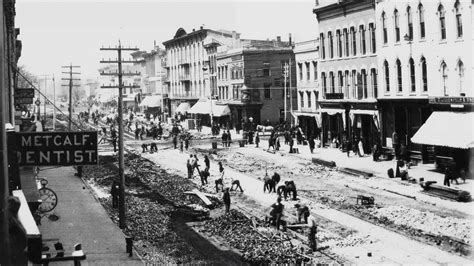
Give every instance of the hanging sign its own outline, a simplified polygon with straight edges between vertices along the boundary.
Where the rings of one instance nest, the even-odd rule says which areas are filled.
[[[16,133],[16,147],[19,165],[30,165],[34,166],[45,165],[83,165],[98,164],[98,158],[97,131],[89,132],[24,132]]]

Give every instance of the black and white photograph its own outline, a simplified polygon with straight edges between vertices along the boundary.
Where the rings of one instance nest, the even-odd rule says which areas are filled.
[[[474,105],[473,0],[0,0],[0,265],[414,265],[473,265],[474,187]]]

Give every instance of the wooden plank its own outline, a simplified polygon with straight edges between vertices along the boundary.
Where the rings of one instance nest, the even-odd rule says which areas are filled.
[[[41,234],[32,215],[27,202],[24,194],[22,190],[13,190],[12,192],[13,196],[15,196],[19,198],[21,203],[20,208],[18,212],[18,217],[19,219],[26,231],[27,235],[28,238],[35,237],[39,237],[42,235]]]
[[[212,203],[203,193],[196,189],[193,189],[192,192],[196,195],[208,206],[212,205]]]

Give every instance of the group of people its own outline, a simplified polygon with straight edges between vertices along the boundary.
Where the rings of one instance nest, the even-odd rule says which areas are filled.
[[[231,134],[229,130],[224,130],[223,134],[222,132],[222,138],[221,136],[222,141],[222,145],[225,147],[230,147],[230,145],[232,142],[232,138]]]

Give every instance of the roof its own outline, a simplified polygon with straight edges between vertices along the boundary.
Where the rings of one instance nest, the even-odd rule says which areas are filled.
[[[187,32],[182,28],[179,28],[173,38],[162,43],[165,47],[168,45],[177,41],[183,40],[199,34],[207,34],[207,32],[211,32],[219,34],[224,36],[231,37],[232,37],[232,33],[229,33],[229,31],[221,30],[214,30],[202,28],[198,30],[193,31],[189,33],[185,33]]]
[[[473,125],[474,121],[474,112],[441,112],[435,111],[431,115],[410,140],[414,143],[463,149],[474,148],[474,129]]]
[[[156,107],[161,106],[161,102],[162,98],[160,95],[149,95],[151,96],[146,96],[143,101],[139,104],[139,106],[154,107]]]

